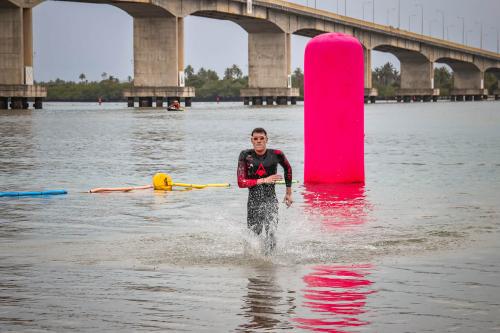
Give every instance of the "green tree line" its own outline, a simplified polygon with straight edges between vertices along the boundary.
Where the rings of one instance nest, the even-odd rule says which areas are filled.
[[[61,80],[61,79],[52,80],[48,82],[38,82],[36,83],[47,88],[47,100],[52,101],[96,101],[100,98],[104,101],[120,101],[124,100],[123,95],[123,90],[132,86],[132,79],[130,76],[127,82],[121,82],[113,76],[106,73],[101,73],[102,80],[89,82],[86,78],[86,75],[83,73],[79,75],[79,82]]]
[[[53,101],[96,101],[100,98],[104,101],[123,101],[123,90],[132,86],[134,81],[129,76],[127,82],[120,82],[117,78],[102,72],[102,80],[89,82],[84,73],[81,73],[78,82],[59,80],[37,83],[47,88],[47,99]],[[186,86],[196,87],[196,100],[214,100],[218,97],[222,100],[240,100],[240,89],[248,87],[248,76],[243,75],[241,69],[236,65],[226,68],[221,79],[215,70],[201,68],[197,71],[189,64],[184,70]],[[378,89],[379,96],[383,98],[394,96],[400,85],[400,72],[390,63],[388,62],[382,66],[375,68],[372,72],[372,79],[373,87]],[[435,68],[434,86],[440,89],[440,94],[446,97],[453,86],[453,73],[445,67]],[[301,68],[296,68],[292,74],[292,87],[299,87],[300,95],[303,98],[304,90],[304,75]],[[498,81],[493,73],[485,73],[485,87],[491,91],[498,88]]]

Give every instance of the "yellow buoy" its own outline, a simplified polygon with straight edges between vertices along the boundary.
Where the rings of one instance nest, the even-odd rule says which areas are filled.
[[[172,179],[169,175],[162,173],[156,173],[153,177],[153,184],[154,190],[172,191]]]
[[[153,186],[155,190],[171,191],[174,185],[175,186],[183,187],[187,188],[202,189],[208,187],[230,187],[230,184],[226,183],[214,184],[198,184],[178,183],[174,183],[171,176],[167,174],[163,173],[156,173],[153,177]]]

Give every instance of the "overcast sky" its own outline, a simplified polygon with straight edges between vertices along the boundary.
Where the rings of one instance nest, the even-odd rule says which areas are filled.
[[[126,12],[109,5],[54,1],[46,1],[34,8],[33,26],[34,34],[34,54],[35,80],[46,81],[58,78],[77,81],[80,73],[85,73],[88,80],[98,80],[104,72],[124,80],[129,76],[133,76],[133,48],[132,19]],[[483,48],[497,52],[497,34],[500,29],[500,0],[401,0],[401,28],[417,32],[421,31],[421,7],[424,15],[423,34],[441,37],[443,29],[441,10],[444,14],[445,36],[448,32],[448,40],[462,43],[462,20],[464,16],[467,44],[480,47],[480,31],[483,24]],[[197,70],[201,67],[214,69],[221,75],[226,67],[236,63],[246,74],[248,70],[247,59],[247,33],[233,22],[195,17],[186,17],[185,22],[185,65],[190,64]],[[334,12],[344,13],[344,3],[347,2],[347,15],[372,21],[372,0],[294,0],[293,2]],[[397,26],[398,22],[398,0],[375,0],[375,22]],[[292,69],[303,66],[303,54],[308,38],[292,36]],[[399,61],[392,55],[373,51],[372,67],[376,67],[390,61],[399,69]]]

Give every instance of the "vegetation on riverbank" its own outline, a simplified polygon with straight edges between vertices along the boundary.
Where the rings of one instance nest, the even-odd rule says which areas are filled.
[[[41,85],[47,87],[47,100],[54,101],[96,101],[100,98],[104,101],[124,101],[122,92],[133,85],[133,80],[130,76],[126,82],[122,82],[107,73],[102,74],[102,80],[89,82],[83,72],[79,77],[79,82],[67,81],[59,79],[47,82],[37,82]],[[196,88],[196,100],[203,101],[214,101],[218,97],[222,100],[239,100],[240,89],[248,87],[248,76],[243,75],[241,69],[236,65],[226,68],[222,79],[214,70],[202,68],[195,72],[193,66],[189,65],[185,68],[185,84]],[[400,73],[388,61],[385,65],[375,68],[372,72],[373,87],[378,89],[380,98],[394,96],[400,84]],[[453,73],[445,67],[435,68],[435,76],[434,81],[435,87],[440,89],[441,95],[447,96],[453,84]],[[292,74],[292,86],[300,88],[300,96],[303,97],[304,89],[304,75],[301,69],[297,67]],[[498,81],[494,75],[486,72],[484,86],[491,91],[498,88]]]

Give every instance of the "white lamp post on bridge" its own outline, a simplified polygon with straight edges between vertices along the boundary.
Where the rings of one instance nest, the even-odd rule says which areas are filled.
[[[416,17],[417,15],[415,14],[413,14],[409,16],[409,22],[408,20],[409,24],[408,27],[408,31],[411,31],[411,21],[412,17]]]
[[[437,10],[437,12],[441,13],[442,19],[442,39],[445,39],[445,20],[444,11],[440,10]]]
[[[462,44],[465,44],[465,19],[466,18],[458,16],[460,17],[457,18],[462,20]]]
[[[416,7],[420,7],[421,11],[421,34],[423,34],[423,26],[424,16],[424,12],[423,5],[421,4],[415,4]]]
[[[365,1],[362,3],[363,19],[364,21],[365,19],[365,5],[369,4],[372,2],[370,1]]]

